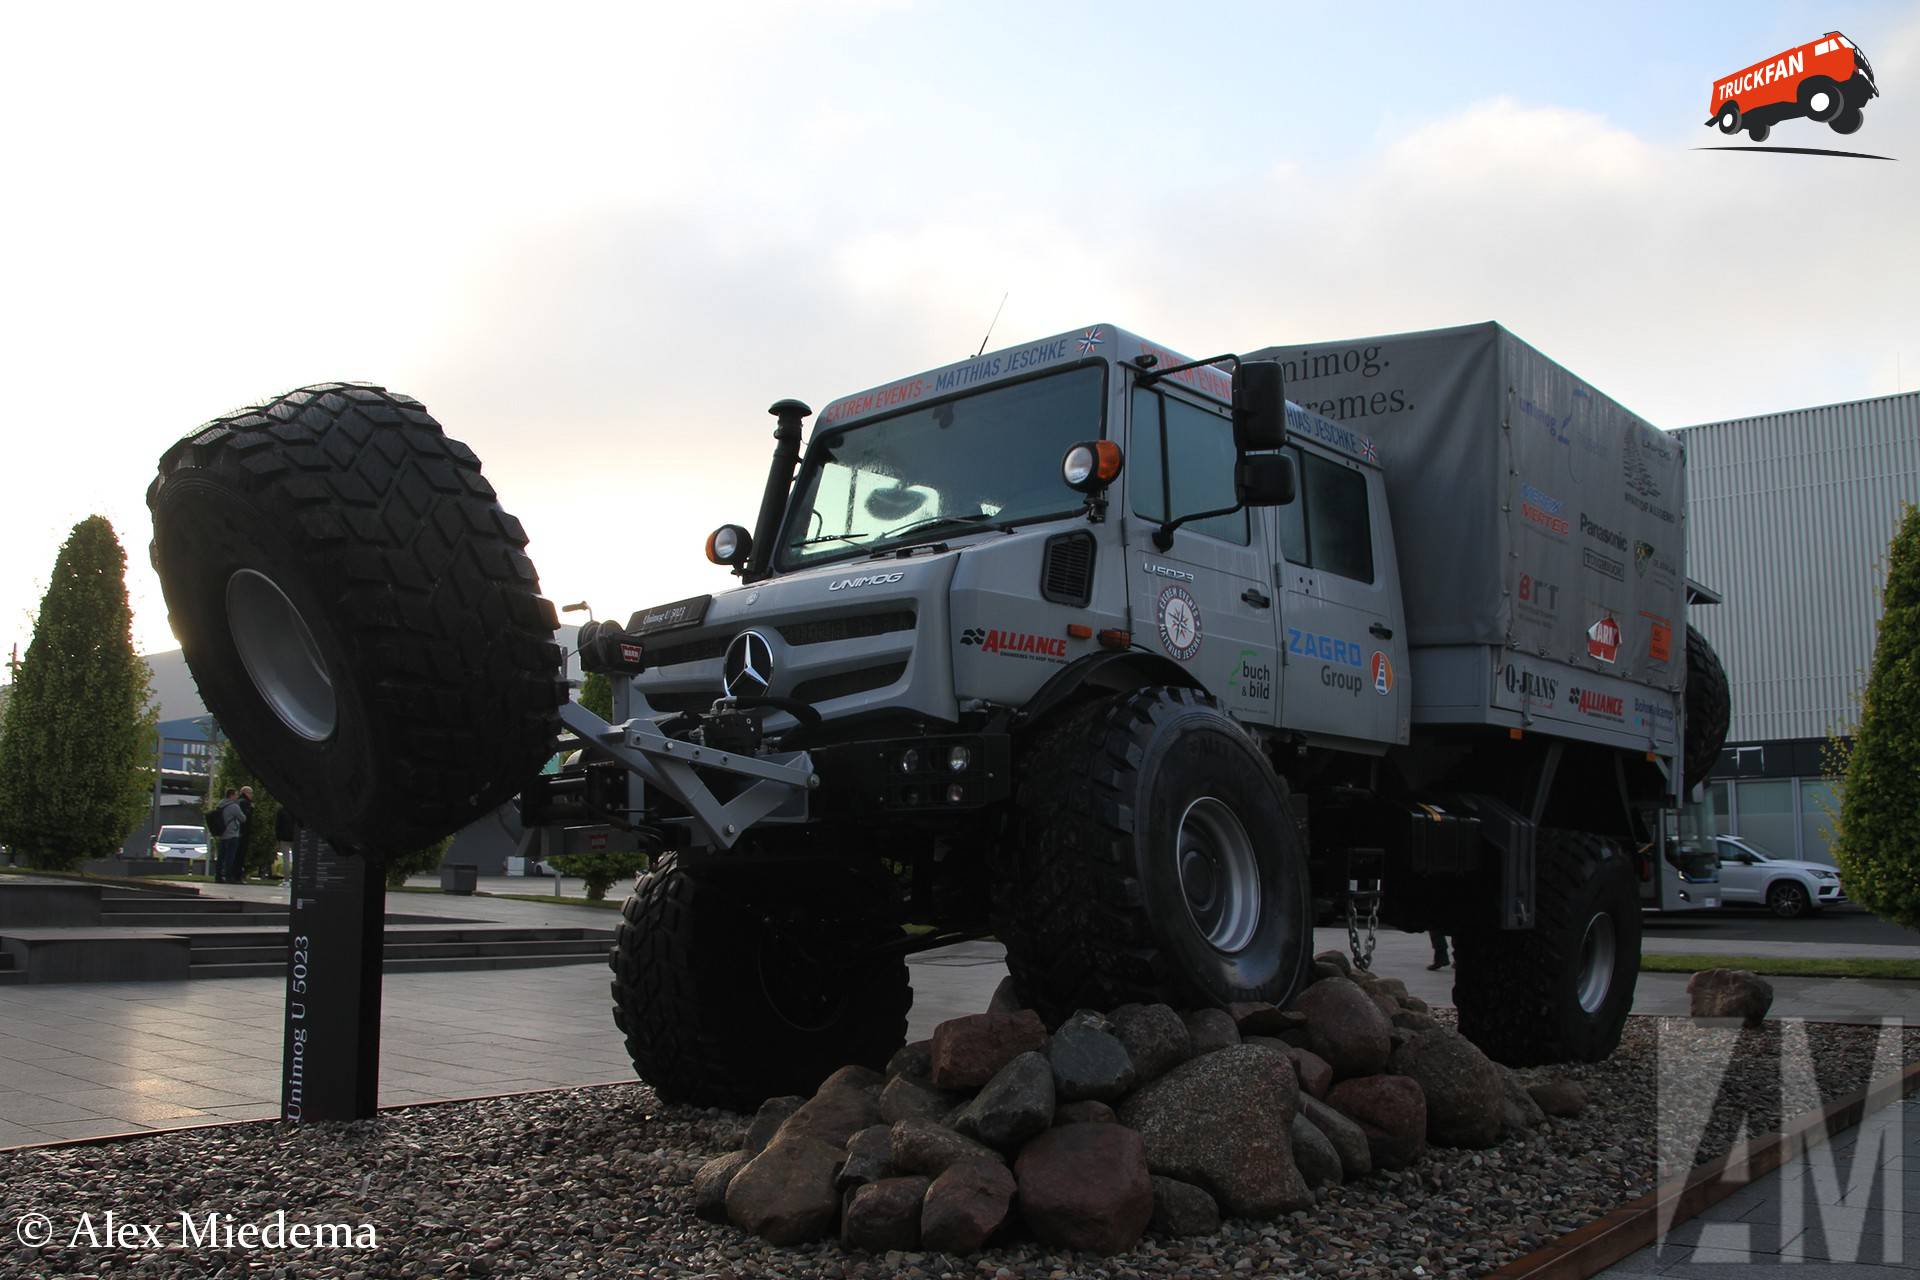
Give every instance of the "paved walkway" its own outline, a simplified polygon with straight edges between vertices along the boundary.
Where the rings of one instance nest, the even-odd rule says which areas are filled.
[[[1612,1277],[1658,1274],[1734,1274],[1734,1266],[1790,1264],[1807,1276],[1893,1280],[1920,1275],[1920,1095],[1875,1112],[1860,1125],[1731,1196],[1601,1274]]]

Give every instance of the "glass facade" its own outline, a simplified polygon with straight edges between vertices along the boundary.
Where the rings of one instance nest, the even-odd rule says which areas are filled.
[[[1686,806],[1680,819],[1683,836],[1739,835],[1778,857],[1833,864],[1835,859],[1831,849],[1834,816],[1839,809],[1840,787],[1837,779],[1815,778],[1754,778],[1710,781],[1705,787],[1701,801]]]

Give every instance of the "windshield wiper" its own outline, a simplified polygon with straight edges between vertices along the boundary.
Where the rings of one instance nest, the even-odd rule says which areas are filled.
[[[954,515],[942,515],[924,518],[887,532],[883,537],[891,538],[905,534],[914,530],[936,527],[944,524],[971,525],[994,520],[993,516],[984,512],[978,511],[973,513]],[[994,526],[1002,528],[1006,526]]]
[[[800,540],[789,545],[796,547],[813,545],[826,542],[837,541],[853,542],[871,536],[865,533],[850,534],[821,535]]]

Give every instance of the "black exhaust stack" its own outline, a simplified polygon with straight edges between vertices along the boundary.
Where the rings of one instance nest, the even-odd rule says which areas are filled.
[[[774,436],[776,443],[752,539],[750,554],[742,573],[742,581],[750,583],[767,577],[774,544],[783,519],[800,450],[801,420],[813,413],[809,406],[797,400],[789,399],[774,403],[768,411],[778,420]]]

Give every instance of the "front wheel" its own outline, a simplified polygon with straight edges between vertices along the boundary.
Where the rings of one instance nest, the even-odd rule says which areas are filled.
[[[1249,735],[1205,694],[1178,688],[1153,688],[1084,705],[1040,733],[1026,755],[1015,830],[993,868],[997,926],[1015,981],[1042,1015],[1053,1021],[1078,1008],[1161,1002],[1181,1007],[1289,999],[1308,969],[1312,938],[1306,855],[1283,785]]]
[[[1845,106],[1828,122],[1830,129],[1839,134],[1848,135],[1858,131],[1862,126],[1864,117],[1861,109],[1856,106]]]
[[[1798,919],[1810,913],[1813,908],[1811,897],[1803,886],[1795,882],[1782,880],[1775,883],[1769,887],[1766,897],[1767,906],[1775,916],[1784,919]]]
[[[1640,970],[1641,920],[1638,885],[1630,858],[1614,843],[1596,835],[1543,829],[1538,835],[1536,925],[1530,932],[1482,928],[1456,936],[1456,980],[1453,992],[1461,1031],[1492,1057],[1514,1067],[1566,1061],[1600,1061],[1619,1044]]]
[[[1812,77],[1801,85],[1797,95],[1799,104],[1809,119],[1818,122],[1827,122],[1843,110],[1845,103],[1842,91],[1829,77]]]
[[[611,954],[613,1013],[638,1075],[669,1101],[750,1110],[771,1095],[810,1095],[831,1072],[851,1063],[880,1069],[903,1042],[912,995],[904,954],[877,950],[900,931],[881,922],[883,905],[876,882],[827,863],[783,873],[759,869],[751,875],[695,874],[666,854],[641,878],[625,904]]]

